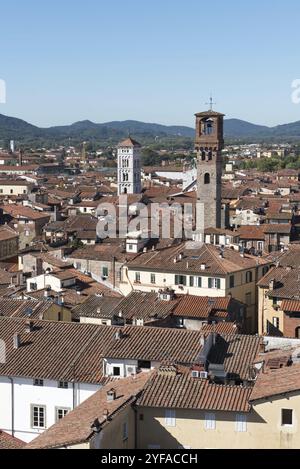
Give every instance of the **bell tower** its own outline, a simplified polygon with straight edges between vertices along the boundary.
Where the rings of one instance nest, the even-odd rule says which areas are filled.
[[[210,228],[221,228],[221,202],[222,150],[224,146],[223,129],[223,121],[224,115],[212,110],[212,101],[211,107],[208,111],[195,114],[196,118],[196,130],[195,147],[197,154],[197,200],[204,205],[202,213],[204,219],[202,225],[203,229]]]

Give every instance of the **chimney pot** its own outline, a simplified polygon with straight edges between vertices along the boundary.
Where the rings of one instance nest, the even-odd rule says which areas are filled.
[[[116,390],[113,388],[107,392],[107,401],[110,402],[116,400]]]
[[[13,340],[13,347],[14,349],[18,349],[20,346],[20,335],[16,333],[15,335],[14,333]]]
[[[25,324],[25,332],[28,333],[32,332],[33,328],[33,322],[29,320],[27,320]]]

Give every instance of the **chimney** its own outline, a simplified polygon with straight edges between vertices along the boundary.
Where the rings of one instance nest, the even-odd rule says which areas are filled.
[[[273,279],[271,279],[269,283],[269,290],[272,290],[270,291],[274,290],[275,286],[275,280]]]
[[[13,347],[14,349],[18,349],[20,346],[20,335],[16,333],[13,336]]]
[[[118,330],[115,335],[115,339],[118,340],[122,339],[123,335],[122,331],[120,330]]]
[[[111,402],[115,400],[116,400],[116,390],[113,388],[111,389],[107,392],[107,402]]]
[[[201,264],[200,268],[201,266],[201,270],[205,270],[206,268],[206,264]]]
[[[32,332],[33,328],[33,322],[29,320],[27,320],[25,324],[25,332],[28,333]]]
[[[101,429],[101,425],[98,419],[99,418],[95,419],[92,425],[91,424],[91,428],[94,432],[99,433]]]

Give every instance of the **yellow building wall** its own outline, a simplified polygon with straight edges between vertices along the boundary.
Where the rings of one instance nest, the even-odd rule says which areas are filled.
[[[182,446],[194,449],[260,449],[267,448],[271,449],[300,448],[300,432],[298,432],[300,413],[300,396],[296,394],[287,398],[279,398],[269,401],[256,404],[247,415],[247,432],[236,432],[236,412],[215,412],[216,419],[215,430],[205,430],[205,412],[196,410],[176,410],[176,424],[173,428],[165,425],[165,409],[153,408],[139,408],[138,413],[143,415],[143,420],[138,419],[138,448],[146,449],[151,445],[158,445],[163,449],[177,449]],[[281,410],[283,409],[294,409],[293,418],[293,427],[281,427]]]
[[[266,334],[268,333],[267,326],[268,320],[272,325],[274,316],[279,319],[279,329],[282,333],[284,327],[283,322],[284,314],[282,310],[280,309],[281,301],[278,301],[278,309],[273,308],[273,299],[271,298],[265,297],[266,292],[270,289],[259,288],[258,295],[258,331],[260,335]]]
[[[91,449],[135,449],[135,413],[130,404],[124,408],[115,416],[112,419],[108,424],[104,426],[101,432],[93,437],[90,445]],[[127,423],[128,433],[128,437],[125,441],[123,438],[123,426],[125,422]]]

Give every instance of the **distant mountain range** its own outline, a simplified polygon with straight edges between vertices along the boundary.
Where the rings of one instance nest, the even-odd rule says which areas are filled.
[[[12,139],[22,143],[47,142],[66,143],[71,140],[73,144],[84,140],[98,142],[115,143],[129,134],[129,133],[141,141],[141,143],[148,143],[163,140],[167,140],[194,139],[194,129],[186,126],[168,126],[152,123],[147,123],[131,120],[110,122],[99,124],[87,120],[64,126],[58,126],[47,128],[41,128],[33,125],[23,120],[7,116],[0,114],[0,141],[3,142]],[[257,125],[238,119],[226,119],[224,125],[225,140],[230,141],[238,141],[253,142],[264,141],[268,142],[273,141],[300,141],[300,121],[278,126],[272,127]]]

